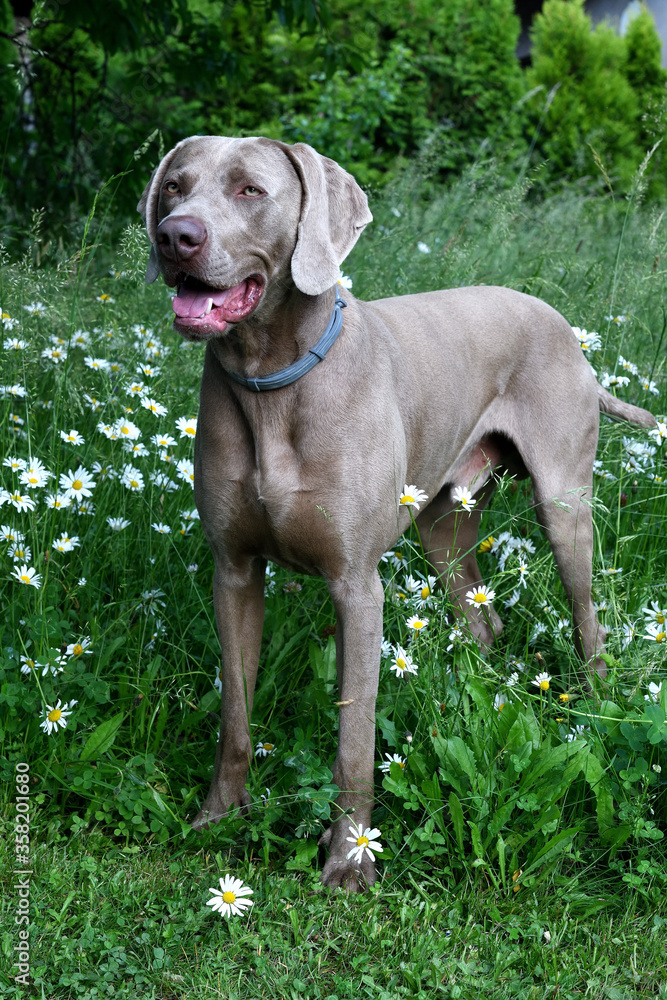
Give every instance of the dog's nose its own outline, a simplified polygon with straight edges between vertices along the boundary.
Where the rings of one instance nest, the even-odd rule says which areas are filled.
[[[194,217],[188,216],[168,216],[158,226],[156,238],[160,251],[167,259],[174,261],[189,260],[197,254],[207,239],[207,230],[202,221]]]

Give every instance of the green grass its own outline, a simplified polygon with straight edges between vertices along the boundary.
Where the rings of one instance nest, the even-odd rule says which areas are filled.
[[[377,760],[394,753],[408,762],[377,773],[375,823],[382,830],[381,882],[361,899],[333,896],[319,886],[318,832],[337,813],[331,775],[337,724],[332,611],[323,582],[277,570],[267,584],[267,619],[253,721],[253,740],[275,744],[275,753],[253,761],[248,784],[257,807],[198,837],[187,826],[209,788],[221,701],[213,685],[219,657],[210,597],[212,561],[197,521],[182,518],[194,506],[187,464],[180,479],[176,463],[192,459],[192,436],[179,436],[175,421],[196,415],[201,354],[172,333],[170,299],[161,283],[146,288],[138,277],[145,252],[136,229],[126,233],[125,256],[113,254],[94,218],[83,251],[70,256],[42,242],[36,225],[28,255],[2,259],[1,310],[20,323],[3,334],[26,345],[2,352],[2,384],[26,390],[1,400],[0,455],[41,460],[53,476],[46,487],[28,491],[36,509],[20,512],[8,500],[0,509],[0,522],[22,532],[41,586],[24,585],[15,578],[10,544],[0,543],[0,597],[3,602],[0,720],[6,817],[14,823],[11,790],[17,760],[30,764],[33,982],[36,994],[51,998],[117,996],[340,997],[667,997],[664,963],[667,686],[647,702],[665,676],[665,644],[647,640],[642,608],[667,605],[667,471],[663,446],[628,469],[628,441],[653,445],[646,432],[603,421],[598,458],[614,479],[597,477],[594,591],[609,634],[609,687],[595,700],[583,691],[565,617],[570,617],[548,545],[536,526],[529,483],[501,481],[481,537],[510,532],[527,558],[529,577],[512,608],[501,607],[519,586],[519,554],[479,556],[506,628],[488,655],[452,632],[446,596],[436,589],[426,610],[430,626],[409,646],[419,672],[399,681],[383,662],[378,702]],[[619,354],[636,365],[658,394],[634,376],[617,393],[663,417],[667,411],[665,364],[667,225],[656,208],[590,197],[573,187],[537,204],[525,188],[510,187],[492,163],[475,166],[454,188],[430,190],[425,162],[372,204],[376,219],[344,266],[360,299],[462,284],[498,283],[539,295],[560,309],[572,325],[599,332],[602,345],[589,356],[598,374],[620,372]],[[385,639],[406,645],[407,573],[423,580],[427,569],[410,532],[398,547],[403,560],[381,564],[386,586]],[[228,870],[252,885],[255,905],[247,916],[226,921],[205,906],[209,888]],[[49,509],[44,502],[62,474],[94,467],[93,512]],[[96,428],[123,419],[136,423],[148,455],[132,457]],[[14,894],[3,897],[2,982],[11,996]],[[141,377],[167,414],[156,418],[127,387],[147,361],[160,373]],[[47,736],[39,724],[56,701],[75,702],[65,727]],[[131,491],[117,477],[127,461],[142,473],[144,489]],[[60,337],[68,357],[57,365],[42,355]],[[19,475],[0,465],[3,489],[20,489]],[[53,549],[62,531],[80,540],[71,552]],[[543,694],[530,681],[543,670],[552,678]],[[163,450],[150,442],[156,432],[176,438]],[[79,447],[60,438],[73,428],[86,440]],[[110,371],[90,368],[85,356],[108,360]],[[635,625],[638,633],[624,649],[622,626]],[[112,532],[107,517],[126,519],[125,529]],[[87,346],[75,347],[79,329],[89,334]],[[23,307],[35,301],[46,307],[33,315]],[[21,674],[21,655],[37,665]]]

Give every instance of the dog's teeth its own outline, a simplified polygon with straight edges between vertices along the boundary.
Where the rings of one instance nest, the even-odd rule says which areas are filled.
[[[207,306],[204,315],[208,315],[212,309],[213,305],[213,303],[212,298],[209,298],[207,302]]]

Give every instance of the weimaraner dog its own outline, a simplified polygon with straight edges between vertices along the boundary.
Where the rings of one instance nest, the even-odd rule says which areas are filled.
[[[537,298],[500,287],[466,287],[362,303],[337,285],[340,265],[371,218],[366,197],[349,173],[308,146],[264,138],[193,137],[183,140],[161,160],[139,203],[152,245],[147,282],[161,275],[176,290],[174,327],[189,340],[206,343],[195,451],[195,499],[215,562],[213,593],[222,650],[222,722],[211,789],[193,825],[198,829],[220,819],[230,807],[250,803],[245,783],[253,746],[249,724],[260,652],[266,561],[325,578],[335,607],[340,732],[334,771],[340,814],[321,840],[330,848],[322,877],[325,884],[356,891],[377,878],[372,862],[348,860],[350,821],[370,827],[373,796],[375,711],[382,632],[383,589],[376,566],[410,522],[409,509],[398,501],[406,484],[415,484],[429,496],[415,517],[424,547],[458,611],[482,644],[490,644],[502,627],[496,612],[468,609],[462,595],[482,581],[474,554],[481,515],[501,470],[532,478],[537,515],[551,544],[572,609],[576,649],[590,669],[604,676],[603,633],[591,600],[593,534],[590,499],[600,412],[648,427],[655,423],[651,413],[617,400],[598,384],[567,321]],[[462,516],[452,494],[456,487],[469,487],[477,501],[472,513]]]

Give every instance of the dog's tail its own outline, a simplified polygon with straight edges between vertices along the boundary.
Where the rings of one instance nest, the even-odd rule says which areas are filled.
[[[613,418],[623,420],[645,427],[656,427],[656,419],[648,410],[623,402],[615,397],[598,384],[597,388],[600,411]]]

